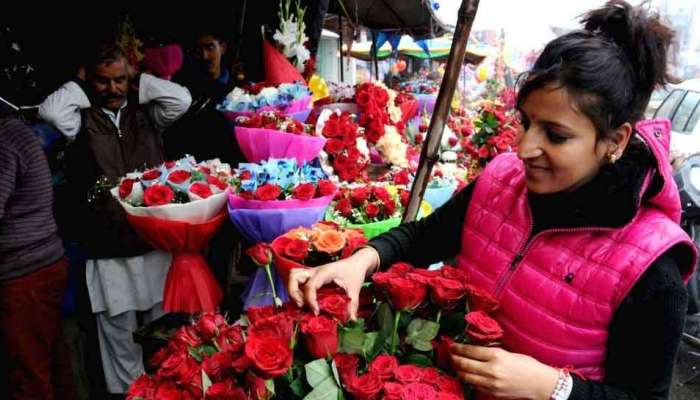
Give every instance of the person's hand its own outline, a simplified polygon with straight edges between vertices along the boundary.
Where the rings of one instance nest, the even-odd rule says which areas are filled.
[[[479,391],[501,398],[512,398],[536,400],[548,400],[553,392],[558,381],[559,371],[538,361],[530,356],[509,352],[500,348],[469,345],[453,344],[451,348],[452,354],[452,363],[458,378],[465,383],[469,384]]]
[[[298,306],[308,305],[314,313],[318,315],[319,309],[316,294],[318,289],[325,285],[333,283],[344,289],[350,299],[349,312],[351,319],[355,320],[359,302],[359,293],[366,277],[371,271],[377,267],[378,255],[374,249],[364,248],[347,258],[315,268],[307,269],[295,269],[291,270],[287,289],[290,296]]]

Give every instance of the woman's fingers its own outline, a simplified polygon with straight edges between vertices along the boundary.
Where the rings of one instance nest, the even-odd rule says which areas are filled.
[[[488,347],[455,343],[451,345],[451,350],[452,354],[471,359],[483,361],[488,361],[494,358],[495,352],[500,349]]]
[[[287,286],[288,292],[290,296],[293,300],[299,307],[303,307],[304,303],[304,296],[300,288],[300,286],[307,282],[311,274],[312,273],[308,270],[300,268],[290,270],[289,278]]]
[[[320,312],[317,300],[317,290],[326,284],[332,281],[333,279],[331,275],[335,273],[331,265],[328,265],[314,270],[315,273],[304,283],[303,288],[305,302],[316,316]]]

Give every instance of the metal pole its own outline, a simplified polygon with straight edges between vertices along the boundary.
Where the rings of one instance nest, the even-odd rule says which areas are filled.
[[[372,56],[375,72],[375,81],[379,81],[378,60],[378,50],[379,50],[376,45],[376,35],[374,30],[372,30]]]
[[[340,81],[344,83],[344,64],[343,45],[344,41],[343,24],[343,19],[342,15],[338,15],[339,31],[339,35],[340,65]]]
[[[426,187],[429,182],[433,165],[438,161],[439,157],[438,153],[442,135],[447,118],[450,105],[456,86],[465,55],[468,38],[478,8],[479,0],[463,0],[459,9],[458,20],[446,67],[446,71],[443,77],[428,131],[422,150],[416,177],[413,184],[409,202],[403,217],[403,222],[409,222],[416,219]]]

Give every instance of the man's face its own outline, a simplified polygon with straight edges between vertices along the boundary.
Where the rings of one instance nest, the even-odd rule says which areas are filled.
[[[201,60],[208,74],[211,79],[218,79],[221,73],[221,60],[226,51],[226,44],[222,42],[213,36],[209,35],[202,35],[197,39],[195,51],[195,56]]]
[[[119,110],[123,105],[127,98],[128,86],[128,79],[126,61],[123,59],[107,64],[103,64],[97,65],[94,72],[90,77],[90,82],[97,98],[98,105],[113,111]]]

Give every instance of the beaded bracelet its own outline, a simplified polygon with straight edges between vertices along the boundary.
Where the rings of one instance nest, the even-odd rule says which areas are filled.
[[[559,369],[559,375],[557,383],[553,392],[550,397],[550,400],[568,400],[573,388],[573,380],[568,370],[566,369]]]

